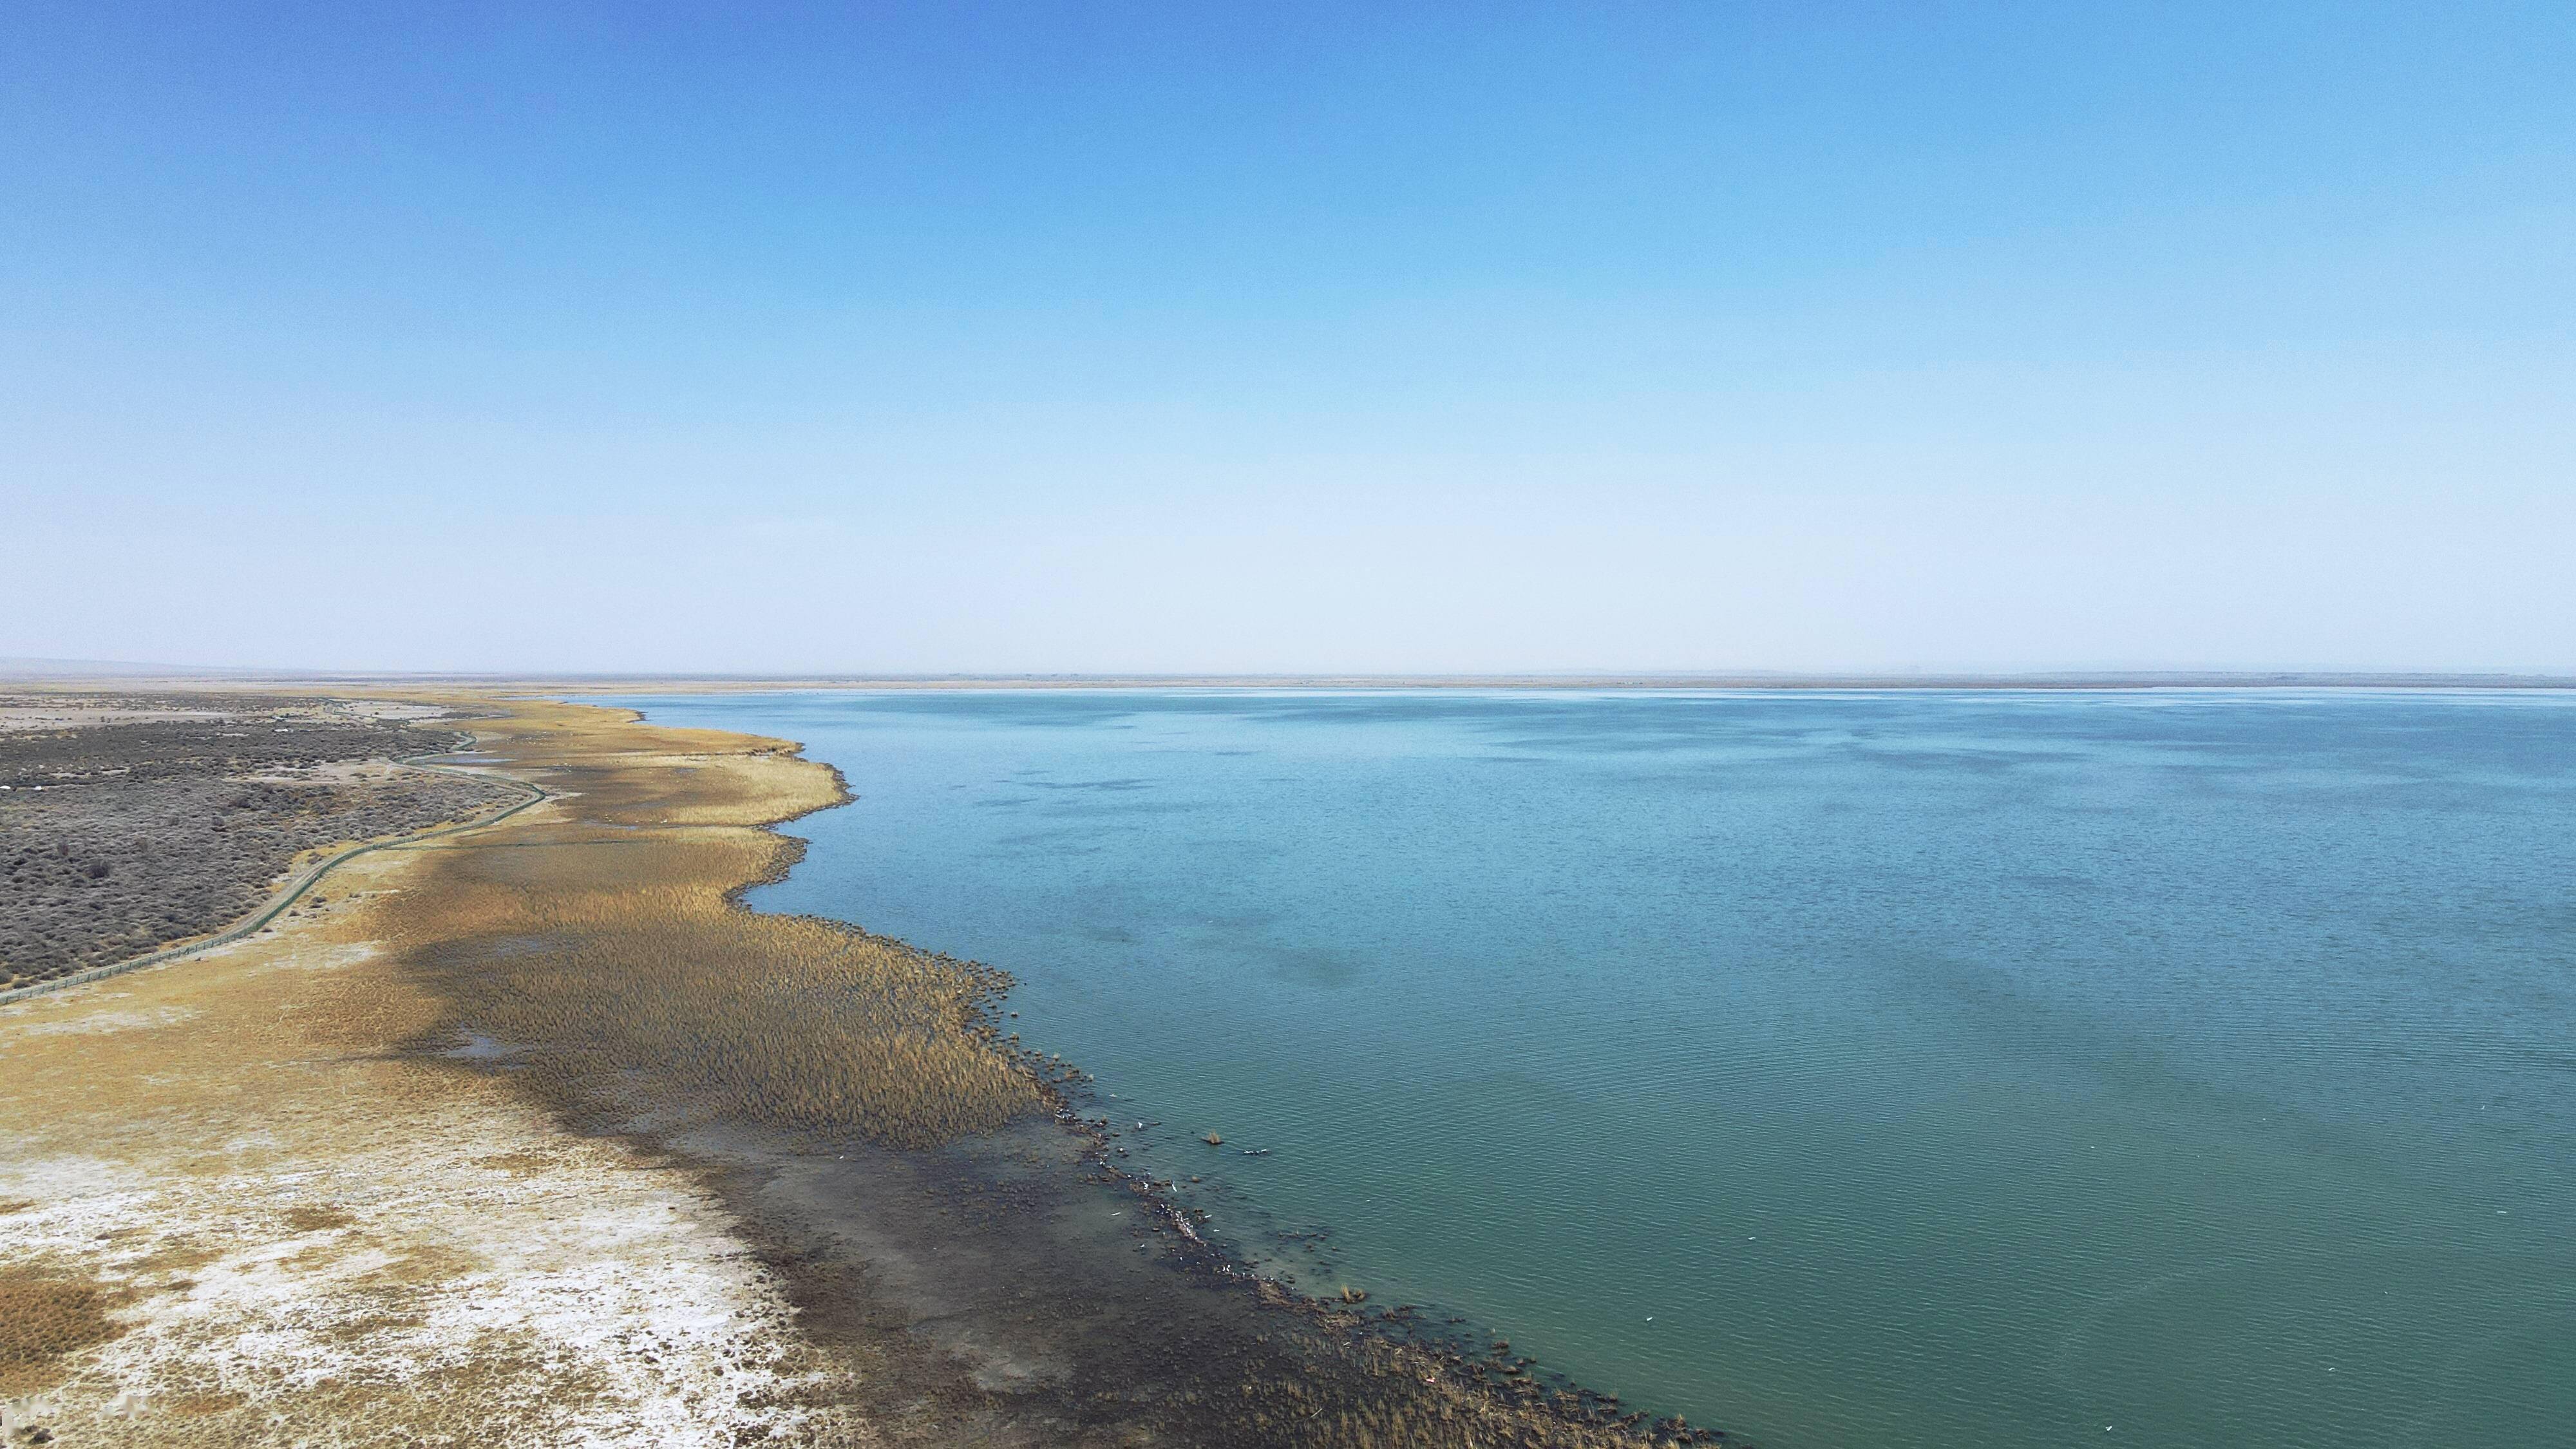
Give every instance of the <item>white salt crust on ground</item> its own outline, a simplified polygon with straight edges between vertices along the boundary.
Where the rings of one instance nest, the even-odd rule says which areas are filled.
[[[875,1435],[837,1408],[836,1376],[795,1332],[781,1287],[744,1248],[722,1208],[686,1175],[619,1144],[571,1135],[487,1076],[387,1055],[322,1020],[392,991],[366,945],[318,922],[214,955],[0,1008],[0,1275],[90,1283],[106,1294],[113,1337],[61,1358],[52,1382],[0,1404],[0,1441],[41,1426],[62,1446],[337,1445],[693,1446],[869,1444]]]
[[[522,1156],[536,1144],[459,1120],[424,1140],[347,1154],[324,1172],[245,1174],[163,1183],[122,1164],[79,1157],[0,1163],[0,1197],[37,1204],[0,1219],[0,1265],[68,1269],[136,1295],[112,1315],[124,1334],[83,1357],[68,1382],[9,1406],[10,1427],[45,1425],[64,1444],[159,1444],[169,1439],[154,1402],[240,1398],[223,1417],[265,1420],[280,1443],[340,1437],[298,1410],[330,1388],[384,1400],[383,1429],[449,1420],[511,1429],[525,1444],[725,1446],[772,1435],[798,1441],[830,1428],[812,1411],[779,1401],[808,1378],[790,1364],[788,1312],[774,1286],[734,1241],[720,1215],[673,1174],[642,1171],[595,1143],[552,1142],[541,1165]]]

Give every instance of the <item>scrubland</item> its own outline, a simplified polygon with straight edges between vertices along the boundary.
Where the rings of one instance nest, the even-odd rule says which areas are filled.
[[[213,931],[250,910],[300,855],[335,844],[394,835],[469,816],[509,796],[505,790],[470,779],[395,769],[390,760],[447,746],[455,731],[412,727],[322,699],[253,695],[99,697],[20,693],[0,696],[0,969],[0,989],[42,981]]]

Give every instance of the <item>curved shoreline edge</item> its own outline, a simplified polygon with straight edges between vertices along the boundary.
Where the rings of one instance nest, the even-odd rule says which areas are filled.
[[[1544,1387],[1543,1418],[1584,1437],[1605,1430],[1620,1442],[1661,1444],[1751,1442],[1677,1415],[1660,1415],[1625,1406],[1617,1395],[1596,1392],[1525,1356],[1475,1352],[1471,1332],[1436,1328],[1422,1320],[1416,1304],[1364,1309],[1365,1294],[1342,1301],[1301,1293],[1260,1270],[1242,1255],[1198,1233],[1189,1210],[1147,1174],[1124,1169],[1112,1156],[1112,1118],[1098,1113],[1083,1086],[1093,1079],[1078,1065],[1004,1038],[995,1010],[1015,982],[1006,971],[871,934],[862,925],[834,917],[761,911],[746,900],[752,890],[784,881],[806,854],[807,842],[780,830],[797,819],[855,802],[846,774],[838,764],[807,758],[803,742],[787,741],[789,757],[829,773],[834,797],[760,824],[784,845],[769,870],[726,891],[727,907],[753,917],[810,920],[932,959],[976,978],[978,988],[961,1020],[967,1029],[1036,1080],[1049,1120],[1080,1147],[1083,1176],[1112,1189],[1151,1218],[1156,1233],[1167,1238],[1154,1256],[1221,1289],[1250,1293],[1252,1312],[1292,1316],[1320,1332],[1365,1335],[1434,1361],[1441,1373],[1469,1395],[1491,1394],[1525,1411],[1531,1399],[1512,1391]],[[650,724],[646,710],[620,704],[592,706],[628,714],[635,725]],[[1552,1442],[1542,1431],[1525,1442]]]

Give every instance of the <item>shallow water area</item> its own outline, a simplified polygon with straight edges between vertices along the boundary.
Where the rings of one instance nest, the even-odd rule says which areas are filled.
[[[1213,1237],[1325,1294],[1345,1285],[1466,1315],[1583,1382],[1782,1445],[2549,1443],[2576,1412],[2576,1110],[2576,702],[2561,693],[2135,692],[1791,693],[924,691],[631,698],[657,721],[789,737],[845,772],[858,802],[798,822],[809,855],[754,905],[826,914],[1015,973],[1005,1029],[1085,1067],[1126,1169],[1173,1181]]]

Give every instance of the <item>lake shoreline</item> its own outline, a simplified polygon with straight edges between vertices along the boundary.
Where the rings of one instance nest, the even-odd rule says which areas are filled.
[[[1720,1433],[1627,1407],[1471,1343],[1405,1307],[1302,1298],[1196,1231],[1189,1208],[1149,1177],[1120,1167],[1112,1123],[1085,1094],[1082,1071],[1018,1045],[998,1008],[1011,981],[999,971],[907,946],[838,920],[760,912],[742,900],[752,888],[786,878],[805,850],[779,827],[849,799],[846,779],[787,740],[660,728],[625,710],[511,702],[520,725],[479,742],[506,769],[546,784],[620,834],[581,842],[637,852],[672,822],[759,834],[760,848],[707,862],[688,889],[713,891],[716,909],[691,923],[697,948],[738,954],[741,974],[758,975],[765,941],[783,933],[891,963],[914,1008],[940,1016],[956,1052],[988,1054],[1027,1102],[993,1119],[780,1113],[774,1103],[797,1084],[752,1074],[747,1097],[719,1102],[679,1077],[636,1090],[663,1041],[600,1049],[593,1034],[617,1035],[619,1006],[526,973],[495,983],[496,960],[480,945],[420,975],[453,1009],[431,1049],[466,1035],[513,1043],[511,1059],[486,1068],[532,1089],[568,1123],[689,1164],[737,1217],[747,1246],[780,1277],[825,1350],[897,1372],[900,1395],[860,1406],[872,1421],[900,1420],[927,1400],[946,1429],[1058,1439],[1149,1427],[1156,1433],[1245,1444],[1361,1443],[1378,1434],[1569,1445],[1715,1441]],[[710,1018],[736,1009],[734,980],[672,977]],[[710,789],[727,761],[758,761],[774,790]],[[530,991],[546,998],[543,1012],[481,1003]],[[773,1032],[806,1031],[799,1012],[763,1019]],[[528,940],[527,920],[485,938]],[[510,866],[523,889],[532,877],[524,857]]]

